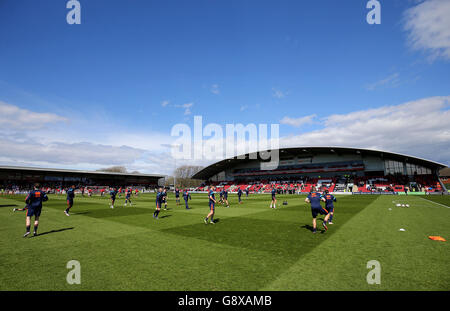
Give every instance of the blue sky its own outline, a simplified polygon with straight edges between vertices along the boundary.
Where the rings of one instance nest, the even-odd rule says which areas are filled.
[[[297,138],[291,144],[341,145],[380,148],[425,157],[448,164],[450,157],[450,130],[444,119],[448,115],[450,88],[449,0],[409,1],[381,1],[381,25],[369,25],[366,21],[366,1],[221,1],[167,1],[81,0],[81,25],[69,25],[66,21],[66,0],[37,1],[3,0],[0,4],[0,103],[12,110],[9,120],[24,112],[37,117],[40,125],[31,130],[26,126],[0,126],[5,145],[11,144],[16,153],[0,152],[0,163],[82,168],[95,168],[118,164],[148,172],[162,168],[154,163],[164,152],[159,145],[171,142],[170,131],[175,123],[192,124],[193,115],[202,115],[205,123],[280,123],[280,136]],[[374,132],[395,120],[403,119],[398,126],[364,141],[358,137],[338,138],[325,134],[334,125],[327,121],[333,115],[353,116],[356,111],[367,115],[389,107],[400,107],[395,114],[376,114]],[[94,148],[112,148],[111,154],[122,153],[122,146],[131,147],[133,156],[125,156],[120,164],[108,158],[91,161],[88,156],[65,161],[37,149],[63,144],[70,150],[80,149],[78,142]],[[401,105],[419,102],[422,108],[406,123]],[[28,139],[37,144],[33,156],[21,156],[20,152]],[[440,124],[419,129],[419,134],[414,136],[415,124],[424,124],[424,117]],[[341,128],[351,130],[357,122],[370,124],[367,120],[351,118],[351,123],[341,124]],[[56,120],[42,118],[42,114],[51,114]],[[433,36],[427,33],[433,19]],[[431,153],[428,143],[440,149]]]

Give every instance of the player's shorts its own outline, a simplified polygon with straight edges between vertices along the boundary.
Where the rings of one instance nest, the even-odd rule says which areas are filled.
[[[73,199],[67,199],[67,203],[70,205],[73,205],[73,201],[74,203]]]
[[[34,217],[39,217],[41,213],[42,207],[35,207],[29,206],[27,210],[27,216],[29,217],[36,216]]]
[[[115,201],[116,197],[114,196],[115,197],[110,197],[112,201]]]
[[[130,199],[131,195],[126,195],[126,199]]]
[[[276,196],[274,195],[272,195],[272,200],[275,200],[276,198]]]
[[[321,215],[326,215],[330,212],[324,208],[320,207],[317,208],[313,208],[311,209],[312,213],[312,217],[315,218],[320,214]]]
[[[334,206],[328,207],[330,206],[326,207],[326,210],[331,213],[332,212],[334,212]]]
[[[215,211],[213,210],[215,210],[215,206],[214,202],[209,202],[210,211],[211,210]]]

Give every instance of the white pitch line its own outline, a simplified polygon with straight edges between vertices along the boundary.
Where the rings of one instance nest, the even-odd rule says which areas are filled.
[[[435,204],[448,208],[450,208],[449,206],[435,202],[424,198],[418,197],[421,199]]]

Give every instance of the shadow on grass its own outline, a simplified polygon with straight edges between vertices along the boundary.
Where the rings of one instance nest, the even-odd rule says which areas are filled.
[[[20,206],[17,204],[7,204],[5,205],[0,205],[0,209],[2,207],[11,207]]]

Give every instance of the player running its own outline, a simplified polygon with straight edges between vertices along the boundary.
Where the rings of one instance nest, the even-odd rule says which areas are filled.
[[[275,187],[272,187],[271,196],[272,194],[272,200],[270,206],[270,208],[274,208],[275,210],[276,206],[276,201],[277,203],[276,196],[276,191]]]
[[[28,206],[26,221],[26,232],[23,237],[27,237],[30,233],[31,221],[31,217],[35,216],[34,227],[34,231],[33,235],[37,237],[37,231],[39,222],[39,218],[41,213],[42,207],[42,202],[47,201],[48,198],[45,192],[39,190],[39,184],[35,184],[33,189],[27,196],[25,201]]]
[[[163,203],[163,189],[161,188],[159,188],[156,197],[156,209],[154,213],[153,214],[153,218],[158,219],[159,219],[158,216],[160,212],[162,203]]]
[[[67,191],[67,207],[64,212],[66,216],[70,216],[69,211],[70,209],[73,205],[75,194],[75,187],[73,184]]]
[[[325,232],[328,228],[326,224],[328,220],[330,213],[326,209],[322,207],[320,203],[322,198],[322,195],[318,192],[316,191],[315,187],[312,187],[311,192],[304,201],[311,204],[311,208],[313,220],[312,222],[313,224],[313,233],[316,233],[317,229],[317,227],[316,218],[318,214],[325,215],[326,215],[322,224],[325,230]]]
[[[114,204],[115,202],[116,196],[118,192],[116,188],[111,188],[110,193],[111,206],[109,207],[112,209],[114,208]]]
[[[132,205],[131,196],[132,192],[131,188],[128,188],[126,191],[125,203],[124,206],[127,206],[128,201],[129,202],[131,207]]]
[[[337,200],[331,193],[330,195],[328,190],[325,190],[322,199],[325,203],[325,207],[326,209],[330,214],[328,222],[328,224],[333,224],[332,220],[333,218],[334,210],[334,206],[333,202],[336,202]]]
[[[208,224],[208,218],[210,219],[210,223],[213,224],[214,224],[214,220],[215,206],[216,202],[214,192],[215,188],[216,187],[212,186],[209,191],[209,195],[208,193],[209,199],[209,205],[210,211],[204,220],[205,224]]]

